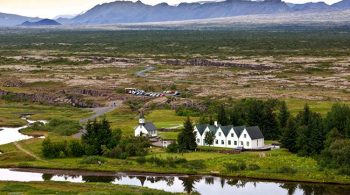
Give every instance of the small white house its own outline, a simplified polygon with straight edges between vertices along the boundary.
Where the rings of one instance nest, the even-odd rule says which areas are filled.
[[[146,122],[144,116],[142,112],[139,119],[139,124],[135,129],[135,135],[136,137],[143,136],[156,137],[157,135],[157,129],[153,123],[151,122]]]
[[[231,125],[227,126],[222,126],[215,123],[215,125],[210,125],[204,124],[196,125],[194,128],[194,132],[196,135],[196,141],[198,145],[203,146],[209,145],[205,143],[205,135],[210,131],[214,133],[215,137],[214,141],[213,146],[218,147],[233,148],[242,147],[246,149],[256,149],[264,147],[264,137],[261,131],[258,126],[251,127],[239,126],[235,127]]]

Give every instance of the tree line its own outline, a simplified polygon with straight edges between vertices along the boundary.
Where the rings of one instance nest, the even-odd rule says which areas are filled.
[[[44,157],[49,158],[77,157],[86,156],[104,156],[114,158],[124,159],[131,156],[142,156],[146,155],[150,144],[148,139],[143,137],[139,137],[127,136],[123,137],[120,129],[112,130],[109,123],[105,118],[100,121],[95,120],[93,121],[89,121],[86,126],[86,131],[83,135],[81,140],[57,141],[52,141],[49,137],[44,140],[42,144],[42,152]]]

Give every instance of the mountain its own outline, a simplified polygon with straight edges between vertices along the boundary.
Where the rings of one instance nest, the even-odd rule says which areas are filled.
[[[344,0],[342,1],[341,1],[332,5],[331,7],[337,9],[350,9],[350,0]]]
[[[293,4],[291,7],[293,11],[317,11],[326,10],[331,8],[331,6],[323,2],[319,2],[315,3],[309,2],[311,3],[299,4]]]
[[[35,22],[31,22],[27,21],[23,22],[20,26],[53,26],[62,25],[54,20],[48,19],[43,19]]]
[[[167,21],[175,21],[212,18],[227,17],[243,15],[264,14],[272,14],[289,12],[290,8],[285,3],[280,0],[250,1],[246,0],[226,0],[226,1],[194,3],[182,3],[177,6],[171,6],[165,3],[163,3],[153,6],[144,4],[140,1],[135,2],[127,1],[119,1],[98,5],[84,13],[66,22],[69,24],[103,24],[126,23],[158,22]]]
[[[40,19],[41,18],[36,18],[28,17],[12,14],[0,13],[0,26],[15,26],[20,24],[26,21],[35,21]]]

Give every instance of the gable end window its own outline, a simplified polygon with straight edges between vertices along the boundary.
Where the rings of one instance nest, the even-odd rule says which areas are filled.
[[[221,132],[219,132],[218,135],[221,136]]]
[[[231,137],[234,137],[234,135],[235,134],[231,133]]]
[[[245,133],[244,136],[245,139],[247,137]]]

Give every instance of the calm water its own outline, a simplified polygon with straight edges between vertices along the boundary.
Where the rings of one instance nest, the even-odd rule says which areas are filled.
[[[321,194],[337,194],[341,195],[350,194],[350,186],[329,185],[319,184],[293,183],[262,181],[256,181],[247,179],[227,178],[208,176],[171,176],[161,175],[136,174],[118,173],[105,175],[101,173],[91,172],[81,172],[59,171],[55,171],[55,174],[47,174],[52,172],[52,170],[31,170],[32,172],[24,172],[25,170],[0,169],[0,181],[19,181],[23,182],[34,181],[61,181],[78,183],[93,182],[101,182],[126,185],[142,186],[154,189],[158,189],[170,192],[198,192],[204,195],[212,195],[216,194],[223,195],[230,195],[234,194],[247,195],[279,195],[288,194],[292,195],[312,194],[316,195]]]
[[[18,131],[25,128],[29,126],[27,125],[24,126],[15,128],[1,127],[0,128],[0,145],[6,144],[18,141],[25,140],[33,138],[32,136],[28,136],[22,134]],[[37,121],[27,120],[28,124],[30,124],[35,122]],[[44,123],[47,121],[39,121]],[[26,120],[24,117],[23,120]]]

